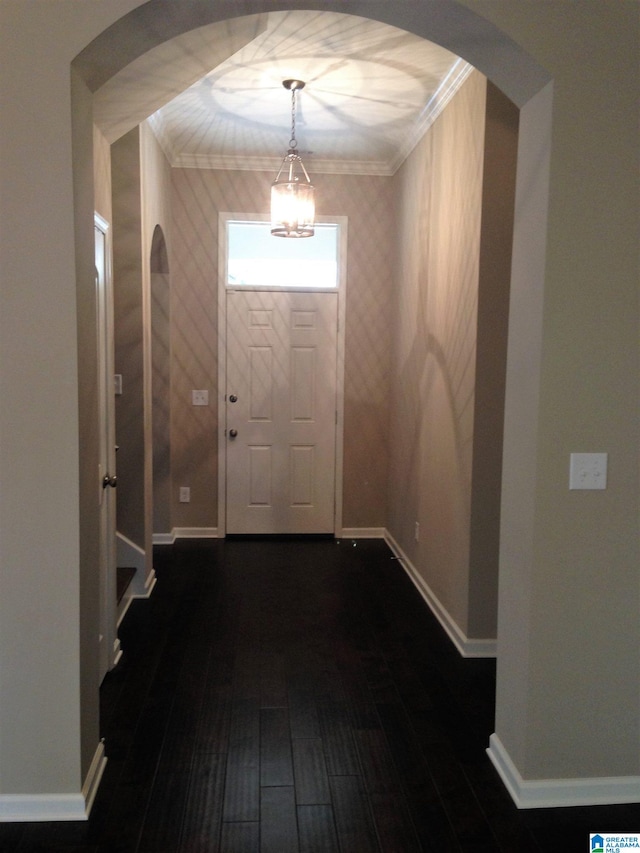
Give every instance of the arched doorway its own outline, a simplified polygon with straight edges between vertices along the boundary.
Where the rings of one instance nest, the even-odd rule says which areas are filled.
[[[485,20],[454,2],[436,4],[415,4],[411,8],[379,6],[369,16],[442,44],[476,66],[520,107],[520,136],[511,292],[511,304],[505,412],[502,531],[501,536],[501,573],[502,601],[508,601],[509,619],[501,621],[503,655],[500,659],[497,710],[498,723],[509,729],[511,678],[517,667],[517,651],[510,660],[510,636],[526,613],[526,599],[509,594],[527,572],[533,555],[523,552],[523,543],[531,542],[534,519],[532,500],[536,463],[535,437],[542,334],[542,297],[544,276],[549,144],[552,97],[548,76],[528,55]],[[154,32],[154,46],[195,28],[226,19],[224,7],[192,10],[178,21],[161,21],[158,4],[154,0],[114,24],[80,54],[75,64],[92,91],[109,83],[125,65],[141,61],[149,47],[149,32]],[[125,58],[109,48],[125,30],[128,34],[129,54]],[[243,11],[258,14],[267,9],[267,3],[248,2]],[[363,10],[357,3],[346,2],[340,11],[357,14]],[[147,112],[131,119],[135,124],[154,109],[149,97]],[[281,8],[297,8],[297,3],[284,3]],[[330,8],[330,3],[317,3],[318,8]]]

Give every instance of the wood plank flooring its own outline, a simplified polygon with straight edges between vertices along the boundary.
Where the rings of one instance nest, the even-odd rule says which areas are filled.
[[[493,728],[495,662],[461,659],[381,540],[232,540],[183,542],[156,550],[157,587],[150,601],[134,601],[120,629],[124,659],[104,681],[101,692],[102,725],[109,762],[89,821],[82,823],[0,824],[0,851],[31,853],[351,853],[407,853],[437,851],[488,853],[587,853],[589,831],[640,831],[640,805],[572,809],[517,811],[484,752]]]

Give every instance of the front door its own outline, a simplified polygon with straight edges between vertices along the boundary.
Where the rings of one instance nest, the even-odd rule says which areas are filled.
[[[229,534],[333,533],[335,521],[336,399],[338,293],[332,292],[257,291],[231,290],[227,292],[226,415],[226,527]]]

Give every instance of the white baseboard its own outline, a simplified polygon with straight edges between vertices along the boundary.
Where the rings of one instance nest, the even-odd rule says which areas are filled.
[[[431,610],[461,655],[466,658],[484,658],[497,657],[497,641],[493,639],[479,639],[469,638],[464,634],[404,552],[389,532],[385,531],[385,540],[393,552],[420,594]]]
[[[76,794],[44,794],[0,795],[0,822],[84,821],[88,818],[85,808],[85,800],[81,793]]]
[[[193,528],[179,527],[173,529],[173,533],[176,539],[201,539],[218,538],[218,528]]]
[[[154,533],[152,539],[153,545],[170,545],[174,544],[176,538],[174,532],[168,533]]]
[[[133,599],[149,598],[155,585],[156,577],[153,567],[147,574],[147,554],[142,548],[122,534],[117,533],[117,565],[135,568],[135,574],[119,606],[117,624],[120,625]]]
[[[122,656],[123,652],[121,646],[120,639],[116,637],[113,646],[111,668],[115,668],[119,662]],[[119,618],[116,625],[120,625],[121,618]]]
[[[119,628],[133,600],[133,596],[128,596],[121,601],[121,605],[118,612],[117,621],[117,627]],[[114,666],[117,664],[114,658]],[[118,657],[118,661],[120,660],[121,654]]]
[[[518,809],[589,806],[634,803],[640,803],[640,776],[626,777],[610,777],[524,780],[508,754],[498,735],[493,733],[487,753]]]
[[[122,600],[120,610],[118,614],[117,625],[119,626],[123,620],[132,602],[137,599],[146,599],[150,598],[156,584],[157,580],[155,569],[152,568],[145,581],[142,592],[133,591]],[[121,655],[121,651],[118,659]]]
[[[179,539],[201,539],[219,538],[219,528],[173,528],[171,532],[165,533],[153,533],[153,545],[170,545],[175,543]],[[385,528],[343,528],[336,532],[336,538],[342,538],[357,539],[368,538],[379,539],[385,537]]]
[[[360,539],[364,538],[373,539],[380,539],[385,538],[385,528],[343,528],[340,532],[335,534],[338,538],[351,539]]]
[[[61,821],[84,821],[88,819],[107,761],[104,751],[104,746],[102,742],[98,745],[81,792],[74,794],[38,794],[0,795],[0,822],[38,822]]]
[[[169,533],[153,533],[153,544],[161,545],[174,544],[177,539],[204,539],[219,538],[218,528],[195,528],[179,527],[174,529]]]
[[[144,588],[143,592],[134,597],[141,598],[150,598],[151,595],[155,587],[157,580],[155,569],[152,568],[145,581]]]
[[[116,535],[117,545],[117,562],[118,566],[125,566],[134,568],[143,574],[146,562],[146,555],[144,549],[139,546],[121,533],[119,531]]]
[[[86,817],[89,817],[107,762],[103,740],[98,745],[82,789],[82,795],[84,799]]]

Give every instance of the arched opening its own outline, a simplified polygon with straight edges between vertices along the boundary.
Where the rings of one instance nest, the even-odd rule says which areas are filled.
[[[447,45],[485,72],[521,109],[515,244],[511,294],[502,516],[497,731],[513,761],[515,788],[568,788],[582,802],[638,795],[638,535],[637,299],[636,90],[627,70],[637,61],[637,8],[632,4],[492,2],[429,0],[398,4],[374,1],[341,3],[344,12],[378,14]],[[3,814],[14,808],[15,794],[50,793],[55,808],[69,791],[82,808],[81,788],[99,744],[95,623],[98,525],[98,466],[95,365],[85,354],[95,353],[92,145],[92,83],[72,61],[106,27],[106,80],[174,32],[207,23],[202,16],[268,12],[273,3],[184,0],[139,5],[138,0],[103,0],[76,13],[75,4],[0,3],[4,37],[2,56],[3,101],[2,288],[3,398],[12,401],[1,410],[2,477],[12,487],[4,494],[2,513],[2,720],[12,720],[11,736],[2,739]],[[608,489],[595,495],[568,490],[568,455],[587,450],[612,452]],[[134,95],[131,102],[142,119],[154,106]],[[522,45],[550,74],[537,72],[514,42]],[[329,9],[336,4],[316,1],[299,6]],[[41,808],[32,796],[22,817]],[[479,23],[470,8],[486,17]]]
[[[442,44],[480,69],[521,108],[517,195],[514,234],[505,413],[504,462],[502,486],[501,569],[502,601],[508,601],[508,619],[502,619],[503,653],[500,658],[497,717],[505,733],[518,744],[521,735],[512,724],[511,686],[520,679],[516,653],[511,656],[510,627],[527,621],[527,602],[520,596],[509,597],[509,589],[519,584],[530,563],[531,553],[522,554],[522,543],[530,541],[534,518],[530,498],[535,477],[536,457],[535,438],[541,343],[542,303],[551,101],[547,75],[527,55],[489,23],[454,3],[443,3],[436,7],[403,9],[384,7],[371,16]],[[92,92],[114,80],[128,63],[142,62],[149,45],[147,25],[155,13],[155,1],[121,19],[80,54],[75,64]],[[155,45],[188,32],[191,28],[225,20],[225,10],[199,8],[198,12],[153,27]],[[117,67],[102,60],[110,54],[109,46],[126,30],[132,51],[125,61],[120,53]],[[244,11],[259,13],[265,9],[265,3],[249,3]],[[135,124],[153,110],[151,97],[147,109],[131,119]],[[357,4],[347,3],[341,11],[361,13]],[[296,8],[293,2],[285,7]],[[330,4],[318,4],[321,9]]]

